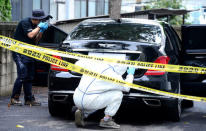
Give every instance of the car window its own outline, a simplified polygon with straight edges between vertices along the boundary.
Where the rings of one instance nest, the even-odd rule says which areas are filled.
[[[195,27],[191,28],[184,28],[182,32],[183,32],[182,36],[183,44],[184,49],[206,49],[206,28],[204,27]]]
[[[84,25],[80,25],[72,32],[71,33],[68,38],[70,40],[118,40],[129,41],[144,42],[154,44],[160,44],[162,40],[162,36],[160,27],[159,26],[143,24],[120,23],[110,24],[104,24],[100,23],[98,24]]]
[[[59,29],[54,26],[50,26],[44,33],[44,35],[43,35],[41,40],[40,43],[48,43],[52,44],[59,43],[63,42],[66,38],[68,34],[63,31]]]
[[[178,54],[178,50],[179,50],[177,46],[177,43],[175,42],[177,42],[174,35],[173,35],[172,31],[170,27],[166,25],[165,28],[166,33],[167,31],[168,39],[170,39],[171,43],[171,46],[173,47],[173,51],[177,56]]]
[[[171,27],[171,32],[173,35],[176,41],[177,46],[179,51],[181,51],[181,41],[177,33],[173,27],[171,25],[170,29]]]
[[[166,41],[165,48],[166,53],[171,53],[174,49],[172,45],[171,40],[168,35],[169,34],[165,33],[166,37]]]

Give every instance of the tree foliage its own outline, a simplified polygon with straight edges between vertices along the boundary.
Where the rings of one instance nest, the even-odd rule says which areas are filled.
[[[176,9],[184,9],[184,6],[182,4],[182,0],[154,0],[150,5],[146,6],[146,9],[154,9],[161,8]],[[181,25],[182,23],[182,16],[171,16],[170,19],[169,23],[173,25]],[[185,18],[189,17],[187,16],[189,15],[185,15]],[[163,20],[165,19],[160,19]]]
[[[11,19],[11,9],[12,9],[10,0],[0,0],[0,21],[10,21]]]

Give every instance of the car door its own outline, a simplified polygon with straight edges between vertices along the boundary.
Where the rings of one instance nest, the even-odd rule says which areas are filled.
[[[170,58],[169,63],[167,64],[179,65],[179,57],[180,45],[179,47],[180,42],[178,38],[178,36],[174,31],[174,30],[170,25],[166,24],[165,23],[164,28],[166,37],[165,50],[166,55]],[[179,92],[180,90],[180,88],[178,88],[180,84],[180,74],[178,73],[168,72],[168,82],[172,83],[171,84],[171,86],[174,91],[175,92]]]
[[[206,25],[183,25],[182,28],[182,43],[181,60],[181,64],[184,65],[202,67],[206,67]],[[206,96],[206,75],[196,74],[181,74],[181,76],[182,88],[185,94],[191,95],[202,96]]]
[[[166,49],[165,47],[166,52],[169,56],[170,57],[170,61],[169,64],[174,64],[178,65],[179,63],[180,46],[180,39],[179,41],[178,36],[175,32],[173,28],[169,25],[165,24],[164,28],[166,33],[167,39],[165,39],[169,41],[167,42],[166,43]]]
[[[63,31],[55,26],[54,25],[50,25],[46,31],[43,34],[42,38],[38,44],[38,46],[44,47],[46,48],[57,49],[61,43],[65,40],[68,34]],[[37,60],[36,63],[36,68],[35,75],[34,79],[33,84],[38,85],[46,85],[47,83],[47,78],[50,67],[50,64],[43,62]]]
[[[38,45],[43,47],[50,48],[54,48],[54,49],[59,47],[59,44],[63,42],[66,38],[68,34],[60,29],[53,25],[50,25],[47,30],[43,33],[42,39],[40,41]]]

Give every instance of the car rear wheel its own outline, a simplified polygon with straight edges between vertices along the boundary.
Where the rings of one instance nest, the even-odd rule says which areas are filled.
[[[190,108],[194,106],[194,105],[193,101],[189,100],[183,100],[182,103],[182,107],[185,108]]]
[[[180,121],[182,110],[182,106],[181,102],[182,104],[182,99],[175,98],[171,98],[173,99],[166,101],[165,105],[166,107],[166,115],[168,120],[173,121],[175,122]],[[180,85],[178,81],[178,84],[177,93],[180,93]]]
[[[51,116],[58,116],[60,113],[60,108],[59,104],[52,101],[53,100],[48,100],[48,106],[49,112]]]
[[[167,116],[166,114],[168,120],[178,122],[176,121],[180,121],[182,109],[181,108],[181,100],[180,99],[176,99],[172,101],[169,101],[167,105],[166,112]]]

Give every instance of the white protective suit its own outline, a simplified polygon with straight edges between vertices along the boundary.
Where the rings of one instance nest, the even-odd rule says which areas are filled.
[[[83,75],[79,84],[74,93],[73,99],[76,106],[83,111],[85,117],[99,109],[102,109],[106,107],[105,111],[105,115],[114,116],[118,110],[122,101],[123,95],[122,91],[124,91],[129,92],[130,88],[128,87],[119,86],[119,85],[108,82],[91,77],[84,75]],[[126,66],[117,65],[100,62],[81,60],[80,60],[76,62],[76,65],[80,66],[89,70],[95,71],[95,72],[112,77],[118,79],[123,80],[122,75],[126,72],[127,68]],[[109,58],[113,58],[125,60],[127,55],[123,54],[117,54],[95,53],[89,53],[89,56],[95,56]],[[134,79],[133,75],[127,75],[126,79],[125,81],[129,82],[133,82],[133,78]]]

